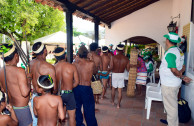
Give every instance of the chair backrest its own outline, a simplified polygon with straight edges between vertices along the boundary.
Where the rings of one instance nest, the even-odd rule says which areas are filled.
[[[157,87],[160,87],[161,86],[161,82],[159,78],[159,81],[157,85]]]

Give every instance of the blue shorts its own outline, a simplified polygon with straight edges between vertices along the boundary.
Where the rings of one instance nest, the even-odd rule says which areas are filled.
[[[109,79],[109,74],[106,76],[100,76],[100,79]],[[105,75],[109,72],[106,71],[102,71],[101,73]]]

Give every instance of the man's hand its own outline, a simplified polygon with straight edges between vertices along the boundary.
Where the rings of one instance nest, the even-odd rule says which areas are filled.
[[[13,112],[13,107],[9,104],[5,107],[11,112]]]
[[[187,82],[185,83],[189,83],[193,80],[192,79],[186,76],[183,78],[183,81]]]

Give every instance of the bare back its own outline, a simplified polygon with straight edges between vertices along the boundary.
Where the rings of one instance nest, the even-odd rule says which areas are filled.
[[[76,80],[76,84],[80,83],[79,82],[79,80],[77,70],[75,66],[75,65],[69,63],[64,61],[62,61],[58,62],[55,66],[56,74],[56,81],[58,85],[61,83],[61,90],[71,90],[73,89],[73,85]]]
[[[93,61],[91,61],[84,59],[79,58],[76,62],[74,62],[75,65],[77,69],[79,77],[80,82],[79,85],[91,86],[91,81],[94,69],[95,69],[95,65]]]
[[[54,66],[53,66],[45,61],[43,60],[33,59],[30,64],[31,72],[33,76],[32,82],[34,89],[33,88],[34,92],[38,93],[42,93],[43,90],[41,90],[43,89],[39,87],[37,83],[37,80],[40,75],[50,75],[52,78],[55,85],[54,86],[55,93],[57,93],[56,77],[55,70]]]
[[[61,119],[60,115],[64,115],[63,107],[62,102],[62,100],[60,96],[50,95],[52,94],[48,94],[38,97],[34,98],[34,112],[36,116],[37,114],[38,118],[38,126],[56,126],[57,124],[58,116]]]
[[[125,69],[127,69],[127,68],[129,65],[129,61],[127,57],[126,58],[123,54],[119,54],[114,56],[113,55],[112,63],[113,65],[112,72],[117,73],[124,73]]]
[[[101,56],[97,55],[95,52],[90,52],[88,55],[91,61],[92,60],[95,63],[95,70],[94,70],[94,74],[97,74],[99,70],[102,71],[102,59]],[[92,56],[90,57],[90,56]],[[92,57],[92,58],[91,57]]]
[[[29,96],[30,90],[30,86],[27,86],[27,78],[25,72],[26,71],[22,68],[16,67],[17,66],[6,65],[6,76],[7,80],[8,94],[10,102],[11,105],[13,106],[20,107],[27,106],[29,101],[30,95]],[[4,92],[6,91],[5,83],[4,70],[2,67],[0,70],[0,81],[2,85]]]
[[[108,71],[108,69],[110,66],[110,59],[111,61],[110,55],[109,57],[107,53],[107,55],[105,54],[104,54],[100,57],[102,57],[102,63],[103,67],[102,71]]]

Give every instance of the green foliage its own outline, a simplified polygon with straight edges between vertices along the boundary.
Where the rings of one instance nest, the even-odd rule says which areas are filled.
[[[73,30],[73,36],[76,37],[80,35],[83,35],[83,33],[78,31],[77,28],[74,27]]]
[[[52,33],[65,30],[65,24],[64,19],[65,17],[63,13],[57,9],[54,9],[46,5],[39,4],[35,2],[33,1],[35,0],[0,0],[0,33],[8,35],[8,36],[13,35],[19,40],[25,40],[25,31],[28,41],[30,41],[38,38]]]
[[[10,49],[11,48],[7,48],[3,45],[1,45],[0,48],[0,53],[3,53],[1,52],[5,53],[9,51]]]
[[[140,48],[138,49],[145,49],[145,45],[137,45],[136,46]],[[127,46],[128,48],[127,54],[130,54],[130,46]],[[131,49],[135,47],[135,45],[133,45],[132,44]],[[125,47],[126,49],[126,46]]]

